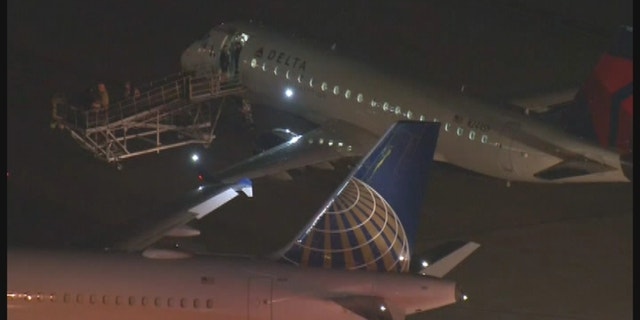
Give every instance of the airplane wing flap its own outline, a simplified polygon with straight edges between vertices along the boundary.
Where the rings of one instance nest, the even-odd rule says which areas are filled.
[[[214,175],[216,179],[224,182],[233,181],[241,177],[246,177],[251,179],[271,175],[275,175],[287,170],[298,168],[309,165],[318,165],[325,168],[322,163],[350,156],[362,156],[377,142],[377,138],[371,133],[340,120],[331,120],[320,127],[302,135],[293,137],[288,141],[221,171]]]

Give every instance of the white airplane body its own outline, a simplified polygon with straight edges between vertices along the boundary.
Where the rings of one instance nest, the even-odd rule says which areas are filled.
[[[250,100],[285,110],[311,120],[321,126],[347,128],[354,136],[343,134],[324,139],[339,140],[353,147],[350,152],[361,155],[394,122],[404,119],[441,122],[442,126],[435,157],[439,160],[486,175],[511,181],[544,182],[629,182],[630,178],[626,162],[622,165],[620,153],[597,144],[568,134],[557,128],[505,108],[488,104],[459,93],[453,93],[421,85],[413,81],[394,76],[357,61],[343,57],[329,48],[322,48],[294,38],[284,37],[269,29],[248,23],[234,23],[215,27],[203,40],[193,43],[182,55],[183,71],[194,71],[203,68],[219,70],[219,49],[235,41],[243,43],[239,58],[238,74]],[[254,164],[246,166],[242,163],[219,175],[234,178],[256,168],[254,159]],[[315,137],[316,143],[327,132],[323,132]]]
[[[8,256],[9,291],[8,304],[9,319],[244,319],[363,319],[359,315],[346,311],[336,302],[319,299],[324,296],[384,296],[387,304],[400,309],[405,315],[454,303],[459,297],[455,283],[439,279],[395,273],[355,272],[330,270],[318,268],[303,268],[268,261],[206,257],[159,261],[128,254],[48,254],[44,252],[10,252]],[[11,288],[22,288],[20,293]]]
[[[408,315],[449,305],[467,299],[455,282],[441,278],[480,246],[472,242],[450,246],[422,266],[420,272],[410,274],[413,241],[426,189],[428,174],[439,131],[439,124],[430,122],[404,121],[392,126],[371,151],[352,172],[295,239],[289,244],[269,257],[255,258],[195,254],[188,251],[154,247],[158,240],[167,235],[188,237],[198,235],[198,231],[185,225],[190,221],[201,218],[243,192],[249,196],[253,195],[250,181],[197,188],[195,200],[149,225],[148,230],[111,248],[108,252],[56,252],[9,249],[7,257],[7,295],[8,319],[223,319],[297,320],[302,319],[403,319]]]

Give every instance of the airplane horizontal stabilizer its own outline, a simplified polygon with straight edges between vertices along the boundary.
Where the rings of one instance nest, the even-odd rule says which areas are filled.
[[[555,142],[542,139],[534,133],[517,126],[503,132],[504,136],[522,144],[541,151],[549,155],[552,155],[563,160],[558,163],[544,169],[534,174],[535,177],[551,181],[561,179],[608,172],[618,170],[618,168],[606,163],[596,154],[579,153],[579,150],[573,150],[563,147]]]
[[[480,245],[474,242],[464,242],[456,241],[454,242],[449,242],[439,246],[429,251],[426,255],[427,256],[424,261],[427,266],[420,270],[418,274],[432,276],[440,278],[444,276],[476,250]]]
[[[614,169],[611,167],[587,158],[581,158],[577,159],[568,159],[561,162],[534,174],[535,177],[547,180],[553,180],[569,178],[609,171]]]
[[[568,89],[527,97],[513,99],[508,103],[521,108],[528,114],[531,112],[538,113],[543,113],[564,106],[573,101],[579,89],[577,87]]]

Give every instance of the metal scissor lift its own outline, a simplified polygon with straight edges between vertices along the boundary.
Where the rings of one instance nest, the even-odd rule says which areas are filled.
[[[121,160],[136,156],[191,144],[201,144],[208,147],[215,137],[214,132],[222,110],[222,104],[225,98],[241,94],[244,90],[238,78],[227,78],[218,74],[200,73],[196,75],[181,75],[152,85],[138,96],[122,100],[110,106],[109,110],[79,108],[63,101],[53,101],[53,126],[68,130],[73,138],[83,147],[93,153],[95,157],[110,163],[115,163],[118,169],[122,168]]]

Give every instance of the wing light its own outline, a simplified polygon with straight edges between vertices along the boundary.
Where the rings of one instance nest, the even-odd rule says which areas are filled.
[[[287,98],[291,98],[294,94],[293,90],[290,88],[286,88],[284,93]]]

